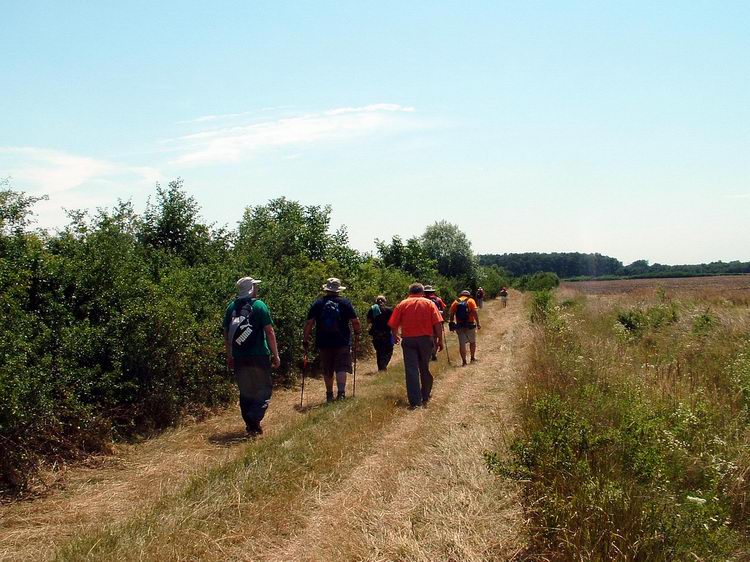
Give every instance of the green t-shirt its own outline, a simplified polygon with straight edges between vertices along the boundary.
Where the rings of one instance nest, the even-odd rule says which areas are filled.
[[[267,356],[271,353],[267,343],[264,330],[261,336],[248,350],[232,350],[233,358],[240,358],[254,356]],[[255,300],[253,304],[253,308],[252,323],[262,330],[269,325],[273,325],[269,309],[263,301],[259,300]],[[229,303],[225,312],[223,325],[225,332],[230,325],[235,307],[239,308],[241,305],[235,305],[239,300],[243,301],[246,299],[235,299]]]

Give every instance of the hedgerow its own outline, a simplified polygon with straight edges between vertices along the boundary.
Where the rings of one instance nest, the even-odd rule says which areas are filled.
[[[393,304],[403,297],[410,282],[418,280],[436,285],[447,301],[468,283],[476,287],[477,276],[458,281],[440,274],[429,259],[418,277],[407,269],[350,249],[346,229],[330,229],[331,207],[305,206],[281,197],[247,209],[235,230],[202,223],[197,204],[178,180],[158,188],[141,215],[128,202],[92,214],[71,211],[69,224],[56,234],[30,228],[35,199],[10,189],[7,180],[0,184],[0,494],[26,490],[38,467],[108,449],[113,439],[138,439],[177,422],[187,414],[203,415],[208,409],[226,404],[235,396],[234,384],[225,364],[221,324],[224,310],[234,292],[234,281],[247,274],[261,279],[260,297],[271,306],[283,366],[276,373],[276,385],[294,384],[302,352],[302,331],[309,305],[318,296],[327,277],[339,277],[348,288],[346,293],[363,318],[377,294],[385,294]],[[497,275],[490,270],[487,283],[497,282]],[[369,340],[361,344],[361,353],[368,353]]]

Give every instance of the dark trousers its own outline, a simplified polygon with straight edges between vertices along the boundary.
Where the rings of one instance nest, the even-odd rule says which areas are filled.
[[[392,357],[394,347],[391,341],[390,334],[387,338],[373,337],[373,345],[376,351],[377,367],[381,371],[386,369]]]
[[[243,419],[248,429],[254,428],[263,419],[272,395],[271,358],[267,356],[254,356],[252,357],[234,359],[234,370],[235,378],[240,394],[240,408]]]
[[[433,349],[433,336],[419,336],[417,337],[403,337],[401,343],[404,359],[407,394],[410,405],[415,406],[421,405],[423,401],[427,401],[430,397],[433,384],[433,377],[429,369],[430,359]]]

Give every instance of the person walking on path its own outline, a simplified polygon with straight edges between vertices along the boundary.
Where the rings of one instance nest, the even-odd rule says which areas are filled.
[[[477,296],[476,303],[479,309],[483,308],[483,302],[485,297],[485,293],[484,289],[480,286],[477,291],[476,296]]]
[[[502,306],[504,309],[507,305],[508,295],[508,291],[506,287],[502,287],[499,293],[500,298],[501,300]]]
[[[361,324],[350,301],[338,294],[346,289],[338,278],[329,278],[323,288],[325,295],[314,302],[309,310],[303,336],[303,346],[305,351],[309,350],[312,331],[315,326],[315,343],[319,352],[325,385],[327,402],[333,402],[333,382],[335,374],[337,388],[337,400],[343,400],[346,396],[347,373],[352,373],[352,330],[356,339],[361,333]],[[356,354],[356,343],[354,351]]]
[[[394,347],[391,330],[388,325],[393,309],[387,306],[386,296],[381,295],[376,298],[375,303],[368,311],[367,316],[367,320],[370,325],[369,333],[372,337],[373,347],[375,348],[378,371],[385,371],[391,359]]]
[[[437,308],[442,318],[444,324],[445,318],[446,304],[436,293],[435,289],[430,285],[425,285],[424,289],[425,297],[433,302]],[[437,361],[437,352],[434,348],[431,358],[432,361]],[[445,335],[444,334],[443,324],[441,324],[441,334]]]
[[[406,388],[410,409],[424,405],[430,400],[433,383],[433,377],[429,368],[430,357],[436,345],[438,351],[443,349],[442,332],[442,318],[434,304],[424,297],[424,285],[414,282],[409,288],[409,296],[395,307],[388,323],[392,331],[394,343],[401,343],[404,360]]]
[[[468,290],[463,290],[458,297],[451,305],[449,313],[449,325],[452,331],[454,328],[458,337],[460,354],[462,359],[462,365],[467,366],[466,349],[467,342],[470,348],[470,358],[471,362],[476,362],[476,331],[481,329],[478,312],[478,308],[476,303]]]
[[[223,324],[227,365],[234,373],[240,396],[239,401],[241,413],[248,434],[257,435],[262,433],[261,422],[265,414],[272,395],[272,369],[281,366],[276,339],[270,312],[266,304],[257,297],[259,280],[244,276],[236,282],[237,295],[226,308]]]

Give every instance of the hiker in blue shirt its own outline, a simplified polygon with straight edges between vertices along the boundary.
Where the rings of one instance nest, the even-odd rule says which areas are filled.
[[[236,282],[237,295],[226,308],[223,324],[227,366],[233,370],[236,382],[239,388],[241,413],[246,426],[247,434],[258,435],[262,433],[261,424],[272,394],[272,369],[281,366],[274,329],[269,309],[264,302],[257,298],[258,285],[261,282],[250,277],[243,277]]]
[[[361,330],[361,324],[350,301],[338,294],[346,289],[338,278],[329,278],[323,288],[325,295],[314,302],[309,311],[304,329],[303,344],[305,351],[309,350],[312,328],[316,328],[315,344],[319,352],[325,385],[327,402],[333,401],[333,379],[335,374],[337,386],[337,400],[345,400],[347,373],[352,373],[352,340],[349,322],[357,339]]]

